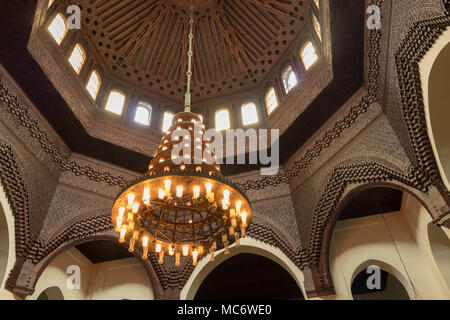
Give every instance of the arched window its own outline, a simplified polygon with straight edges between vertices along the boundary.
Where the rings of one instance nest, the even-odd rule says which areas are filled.
[[[318,19],[315,14],[312,15],[313,19],[313,23],[315,31],[320,41],[322,41],[321,28],[320,24],[318,20]]]
[[[282,77],[283,81],[283,83],[286,94],[288,93],[297,85],[298,81],[296,76],[293,70],[292,66],[289,65],[285,70]]]
[[[167,132],[169,129],[172,123],[174,115],[172,112],[168,111],[166,111],[163,116],[163,120],[162,129],[163,132]]]
[[[258,122],[258,115],[256,105],[253,103],[246,103],[241,107],[242,117],[242,122],[244,126],[247,125],[254,124]]]
[[[58,13],[50,24],[48,28],[48,30],[58,45],[60,45],[68,30],[68,28],[65,17],[60,13]]]
[[[219,131],[223,130],[230,129],[230,120],[229,111],[226,109],[220,109],[222,110],[218,110],[215,115],[215,122],[216,130]]]
[[[135,117],[134,121],[136,122],[147,126],[151,124],[150,123],[152,109],[151,105],[145,102],[141,101],[142,102],[139,102],[137,107],[136,110]]]
[[[77,43],[74,48],[68,60],[77,74],[79,74],[86,58],[86,54],[84,48],[80,45],[82,44]]]
[[[93,70],[89,78],[86,88],[89,93],[94,100],[96,99],[101,83],[101,78],[99,74],[96,70]]]
[[[270,88],[269,88],[266,94],[265,100],[268,113],[269,114],[271,114],[275,109],[278,105],[278,101],[276,93],[274,88],[272,87]]]
[[[304,47],[301,52],[301,57],[306,70],[307,70],[318,60],[318,56],[314,47],[312,43],[308,42]]]
[[[117,90],[112,90],[109,95],[105,108],[105,110],[109,111],[116,114],[120,115],[122,112],[125,101],[125,95],[119,91]]]

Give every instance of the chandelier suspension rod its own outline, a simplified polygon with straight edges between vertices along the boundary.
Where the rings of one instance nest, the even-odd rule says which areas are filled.
[[[188,62],[188,71],[186,72],[187,78],[187,84],[185,96],[185,112],[190,112],[191,102],[191,94],[190,90],[191,88],[192,66],[192,56],[193,54],[192,50],[193,32],[193,22],[194,7],[190,6],[190,18],[189,22],[190,26],[189,37],[188,35],[189,41]]]

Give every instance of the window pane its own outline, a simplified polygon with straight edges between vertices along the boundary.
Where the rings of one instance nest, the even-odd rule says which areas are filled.
[[[316,16],[313,13],[313,22],[315,31],[320,40],[321,41],[322,41],[321,34],[321,29],[320,24]]]
[[[48,29],[52,36],[54,38],[58,45],[60,45],[65,35],[68,28],[67,27],[65,19],[62,15],[62,14],[58,13],[49,26]]]
[[[306,46],[304,48],[302,52],[302,59],[305,66],[306,71],[307,70],[317,61],[318,57],[315,49],[312,43],[310,42],[308,42]]]
[[[268,115],[269,114],[278,106],[278,102],[275,90],[274,88],[270,88],[267,93],[266,98],[266,103],[268,111]]]
[[[293,87],[294,88],[297,84],[297,78],[292,68],[292,66],[288,66],[283,75],[283,81],[286,93],[289,93]]]
[[[162,130],[163,132],[167,132],[171,126],[174,115],[172,112],[165,112],[163,117],[163,121]]]
[[[258,116],[256,106],[254,103],[248,103],[244,105],[243,105],[241,109],[242,113],[242,117],[243,125],[247,125],[257,123],[258,121]]]
[[[76,72],[78,74],[79,74],[85,59],[85,54],[84,50],[80,44],[76,44],[69,58],[69,62],[72,66]]]
[[[223,109],[216,112],[215,117],[216,130],[219,131],[223,130],[231,128],[230,127],[230,120],[229,113],[227,109]]]
[[[99,75],[97,71],[93,70],[91,74],[87,84],[86,87],[87,90],[95,101],[97,94],[100,87],[101,80]]]
[[[137,122],[144,125],[150,125],[151,111],[152,110],[150,105],[144,102],[139,102],[136,111],[135,118],[135,122]]]
[[[108,98],[108,100],[105,109],[116,114],[121,115],[125,100],[125,96],[121,93],[118,91],[113,90],[110,94]]]

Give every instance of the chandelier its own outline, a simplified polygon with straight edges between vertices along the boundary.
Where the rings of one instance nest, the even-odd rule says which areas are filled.
[[[210,261],[214,260],[215,251],[223,249],[225,254],[229,254],[229,246],[234,243],[238,248],[240,238],[245,237],[246,229],[251,222],[252,212],[250,204],[244,193],[222,176],[218,162],[210,148],[209,138],[205,136],[205,128],[199,116],[190,112],[190,92],[193,27],[193,10],[191,6],[187,80],[184,112],[176,114],[170,127],[149,166],[147,173],[124,188],[116,198],[112,210],[111,217],[121,243],[129,242],[129,252],[133,252],[138,248],[142,251],[142,259],[147,259],[149,253],[158,255],[158,264],[164,264],[164,256],[174,256],[175,266],[180,266],[180,257],[191,257],[194,267],[201,257],[210,254]],[[181,165],[172,151],[180,143],[188,143],[192,145],[190,153],[184,154]],[[214,161],[199,159],[196,149],[209,154]],[[180,136],[174,136],[177,129],[187,133],[181,141]]]

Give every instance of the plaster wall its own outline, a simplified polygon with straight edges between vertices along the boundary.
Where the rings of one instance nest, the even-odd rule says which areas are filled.
[[[123,259],[101,263],[93,264],[75,248],[70,248],[57,256],[46,268],[37,282],[35,293],[26,299],[35,300],[45,290],[50,287],[56,287],[60,289],[65,300],[119,300],[123,299],[134,300],[154,300],[152,287],[145,270],[136,258]],[[80,267],[81,277],[81,288],[70,290],[67,285],[70,274],[66,272],[69,265],[76,265]]]
[[[378,265],[384,270],[394,276],[402,283],[411,299],[450,299],[450,291],[443,280],[443,276],[436,266],[430,250],[426,226],[431,220],[427,212],[415,199],[405,194],[401,211],[378,215],[346,220],[337,222],[332,238],[330,250],[330,270],[337,294],[324,299],[352,299],[351,288],[352,281],[358,273],[372,264]]]

